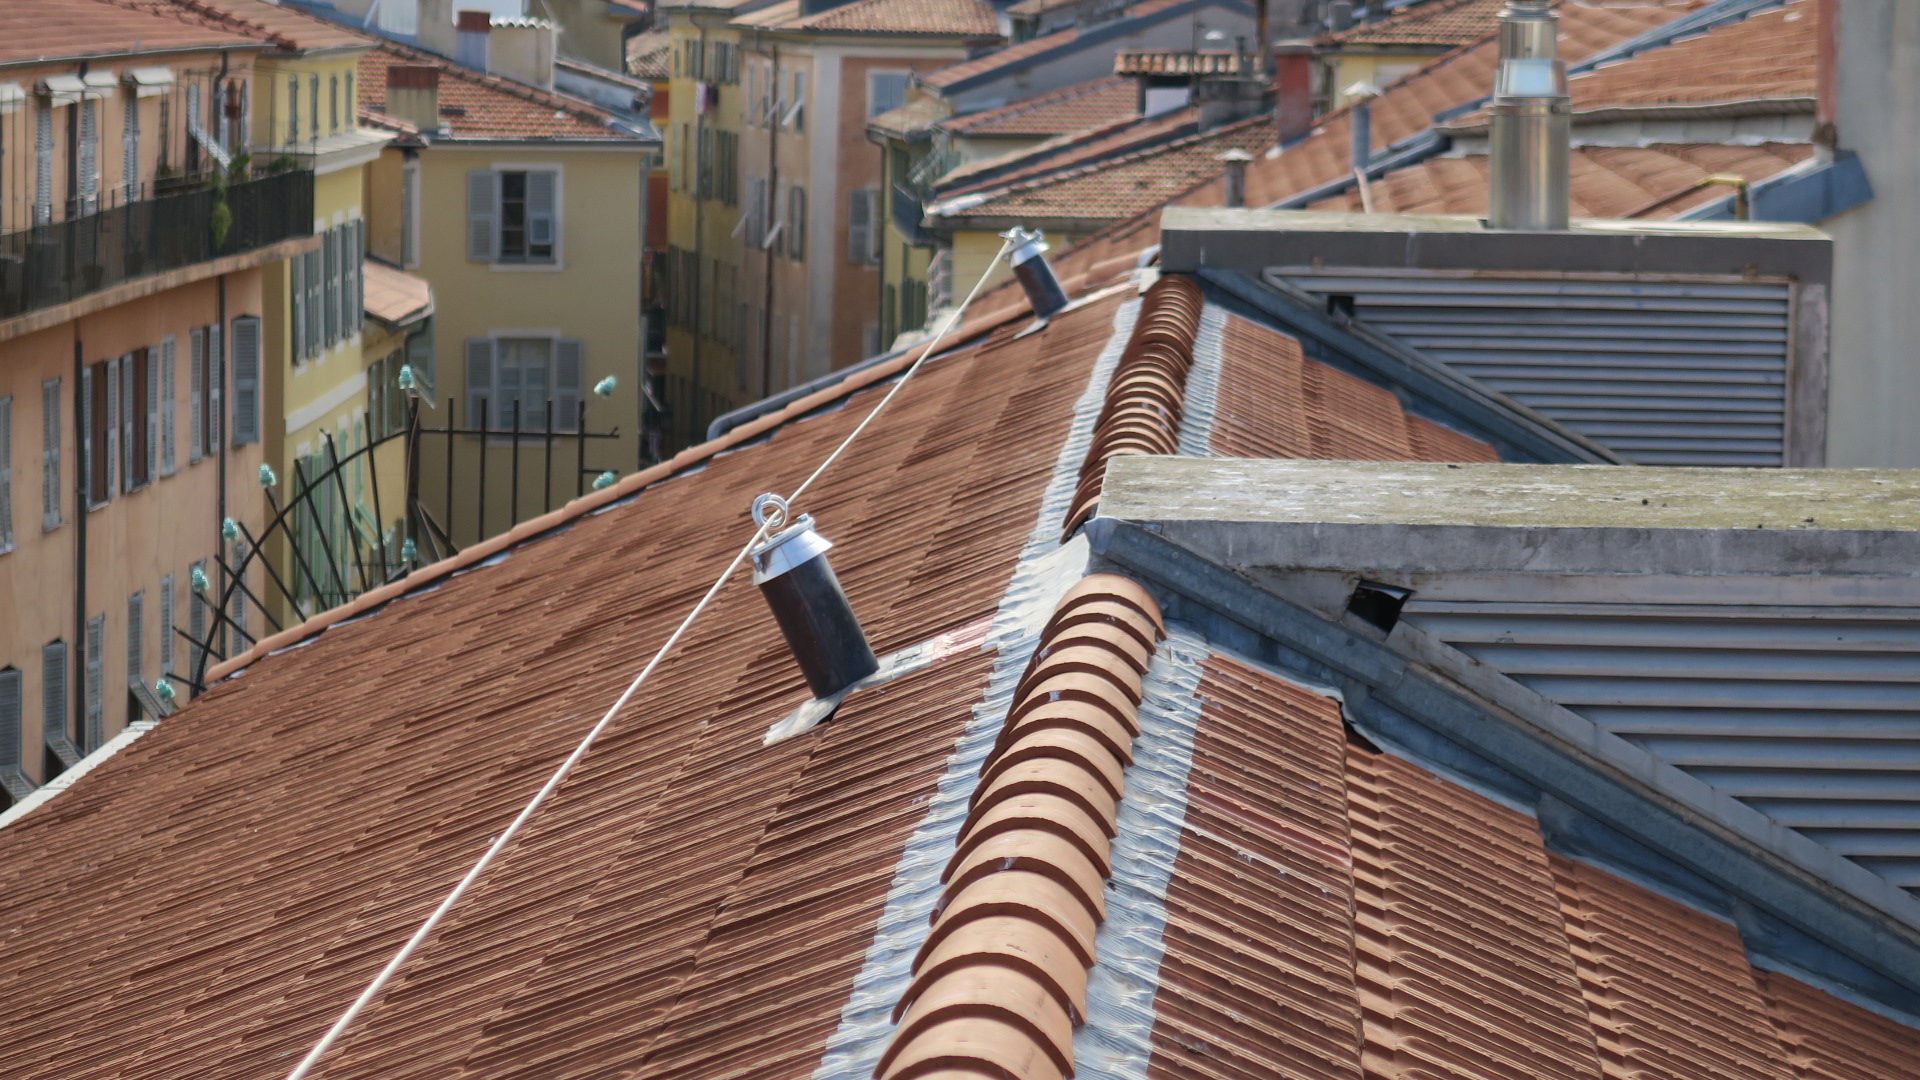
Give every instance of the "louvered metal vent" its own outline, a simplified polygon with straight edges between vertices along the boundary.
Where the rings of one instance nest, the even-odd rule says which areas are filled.
[[[1909,609],[1854,609],[1847,613],[1764,607],[1652,608],[1625,605],[1422,601],[1406,604],[1402,618],[1610,732],[1920,897],[1920,623]]]
[[[1350,310],[1362,321],[1642,465],[1780,466],[1784,462],[1792,284],[1784,280],[1635,281],[1614,277],[1531,279],[1515,276],[1433,272],[1413,275],[1288,269],[1276,273],[1296,287]]]

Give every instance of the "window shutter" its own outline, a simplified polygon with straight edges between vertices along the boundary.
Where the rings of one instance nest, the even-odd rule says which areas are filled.
[[[493,366],[495,343],[491,338],[468,339],[465,344],[467,405],[466,422],[469,427],[478,428],[486,414],[484,409],[493,396]]]
[[[203,384],[205,373],[206,334],[203,327],[190,330],[189,371],[190,378],[189,395],[190,408],[189,437],[189,462],[196,462],[202,459],[206,454],[202,410]]]
[[[324,287],[322,297],[322,314],[323,330],[321,344],[322,349],[330,347],[338,340],[338,315],[340,290],[339,229],[327,229],[323,235],[322,251],[324,266]]]
[[[351,286],[349,292],[347,335],[351,336],[358,332],[364,320],[365,219],[356,219],[350,222],[349,270]]]
[[[556,342],[553,387],[553,427],[563,430],[575,430],[579,416],[579,406],[582,399],[583,367],[583,344],[580,340],[562,338]]]
[[[232,442],[236,447],[260,441],[259,422],[259,383],[261,320],[255,316],[241,316],[233,320],[232,340],[233,358],[233,413]]]
[[[129,682],[144,682],[144,591],[138,591],[129,596],[128,604],[127,673]]]
[[[52,166],[54,143],[52,108],[43,101],[37,110],[35,142],[35,157],[36,179],[34,211],[34,224],[45,224],[51,221],[53,175]]]
[[[115,488],[116,472],[120,462],[121,443],[120,434],[121,408],[121,364],[119,360],[106,361],[104,370],[106,379],[104,396],[106,405],[104,449],[105,480],[100,501],[107,501]]]
[[[307,319],[306,355],[311,358],[320,354],[324,347],[324,263],[322,250],[314,250],[305,256],[307,263],[305,272]]]
[[[349,227],[344,225],[330,231],[334,256],[334,267],[329,279],[333,292],[330,310],[333,316],[333,329],[330,339],[330,344],[338,343],[349,335],[348,295],[350,278],[348,245]]]
[[[80,198],[82,213],[90,213],[96,208],[98,179],[98,129],[97,102],[90,97],[80,102],[79,164],[76,188]]]
[[[12,397],[0,398],[0,551],[6,551],[14,547],[12,517],[11,426]]]
[[[23,763],[22,740],[22,673],[16,669],[0,670],[0,770],[18,770]]]
[[[497,176],[492,170],[470,170],[467,175],[467,204],[468,226],[467,253],[468,261],[491,262],[497,258],[497,212],[498,194]]]
[[[82,368],[79,388],[81,424],[78,441],[80,451],[79,462],[81,487],[86,493],[85,504],[76,510],[82,512],[94,503],[93,486],[94,449],[93,412],[93,389],[94,369],[91,364]]]
[[[296,364],[307,357],[306,341],[306,321],[309,316],[305,300],[305,255],[300,255],[289,260],[290,283],[289,288],[292,311],[292,348]]]
[[[163,339],[160,348],[159,406],[160,432],[160,475],[171,475],[176,469],[176,437],[177,415],[176,374],[177,359],[176,338],[170,335]]]
[[[218,452],[222,447],[224,370],[225,358],[222,327],[216,323],[207,327],[207,399],[203,414],[207,428],[207,450],[209,454]]]
[[[97,749],[104,740],[104,659],[105,615],[97,615],[87,621],[85,643],[85,742],[84,753]]]
[[[556,245],[557,189],[558,173],[549,169],[527,172],[527,209],[528,243],[536,245]]]
[[[161,582],[159,600],[160,666],[162,675],[171,674],[174,664],[176,633],[174,627],[174,575],[167,575]]]
[[[158,453],[160,439],[158,430],[160,406],[160,374],[155,367],[162,362],[162,352],[158,349],[148,349],[147,355],[145,387],[147,417],[145,435],[145,459],[144,478],[150,481],[154,477],[157,465],[160,460]]]
[[[55,641],[42,648],[42,712],[43,742],[51,736],[64,740],[70,731],[67,685],[67,644],[62,641]]]
[[[57,527],[61,521],[61,471],[60,380],[56,378],[43,383],[42,394],[43,438],[42,454],[43,474],[43,530]]]
[[[848,262],[865,266],[872,244],[872,191],[861,189],[849,192]]]
[[[117,383],[119,400],[118,415],[120,487],[121,492],[130,492],[135,486],[135,453],[134,436],[136,426],[135,415],[139,405],[136,395],[135,379],[137,372],[136,356],[130,353],[120,359]]]
[[[124,102],[123,133],[123,184],[126,201],[133,201],[137,196],[139,181],[138,151],[139,147],[139,98],[130,91]]]

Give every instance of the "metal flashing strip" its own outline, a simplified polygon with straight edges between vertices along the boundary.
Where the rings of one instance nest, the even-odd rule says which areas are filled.
[[[993,749],[1019,683],[1057,600],[1084,573],[1087,547],[1080,535],[1064,545],[1059,538],[1113,371],[1131,335],[1142,302],[1130,299],[1116,310],[1111,337],[1095,361],[1088,385],[1073,407],[1072,421],[1040,504],[1038,514],[987,635],[986,646],[998,651],[986,692],[957,743],[925,813],[902,852],[872,941],[813,1080],[870,1080],[894,1030],[893,1011],[910,984],[914,957],[928,934],[929,921],[942,890],[941,875],[953,853],[985,758]]]
[[[1165,952],[1166,899],[1184,829],[1189,774],[1202,705],[1197,691],[1210,653],[1206,643],[1190,632],[1171,628],[1146,673],[1139,715],[1140,733],[1133,742],[1134,763],[1125,771],[1125,797],[1121,800],[1111,852],[1112,871],[1106,890],[1107,919],[1095,938],[1096,962],[1089,977],[1086,1020],[1074,1035],[1075,1075],[1086,1080],[1145,1080],[1148,1074],[1160,964]]]
[[[0,829],[4,829],[69,787],[89,772],[100,765],[158,725],[159,721],[143,720],[131,724],[80,761],[14,804],[0,815]]]
[[[1193,346],[1184,389],[1182,420],[1180,424],[1178,450],[1182,456],[1211,457],[1211,435],[1215,419],[1224,348],[1224,336],[1228,315],[1218,307],[1210,304],[1203,308]]]
[[[1094,568],[1125,572],[1152,586],[1168,619],[1204,626],[1211,640],[1242,641],[1242,650],[1284,659],[1316,679],[1330,679],[1348,690],[1349,707],[1412,753],[1439,761],[1525,801],[1558,801],[1627,840],[1651,859],[1721,890],[1742,911],[1749,949],[1757,954],[1793,950],[1785,962],[1823,975],[1900,1012],[1920,1012],[1920,936],[1905,922],[1836,886],[1782,864],[1781,857],[1704,820],[1700,813],[1583,758],[1495,703],[1399,654],[1384,642],[1261,589],[1136,524],[1102,517],[1084,529],[1095,557]]]

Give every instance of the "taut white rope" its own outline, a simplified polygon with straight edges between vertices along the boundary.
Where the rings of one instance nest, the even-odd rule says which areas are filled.
[[[756,546],[786,519],[786,513],[766,514],[750,540],[738,552],[678,627],[512,822],[489,845],[480,858],[286,1078],[303,1080],[360,1015],[549,797],[559,787],[605,729],[701,615]],[[840,456],[858,438],[930,358],[984,286],[994,267],[1005,257],[1009,246],[1004,244],[963,301],[891,389],[820,465],[782,503],[780,510],[797,501]]]

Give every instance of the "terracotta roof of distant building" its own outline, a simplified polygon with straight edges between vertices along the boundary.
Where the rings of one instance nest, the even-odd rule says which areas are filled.
[[[941,177],[936,186],[936,198],[945,198],[966,193],[1000,189],[1019,182],[1029,181],[1166,143],[1198,131],[1199,109],[1191,107],[1142,118],[1125,119],[1058,136],[1026,149],[961,165]]]
[[[922,82],[937,88],[949,88],[976,77],[1017,64],[1055,49],[1070,46],[1086,33],[1111,27],[1116,20],[1110,20],[1091,26],[1075,26],[1002,48],[973,59],[941,69],[923,77]],[[1191,0],[1144,0],[1127,7],[1119,19],[1140,18],[1162,14]]]
[[[127,54],[187,50],[269,46],[260,35],[229,32],[210,27],[202,20],[185,18],[175,10],[155,9],[155,5],[131,6],[106,0],[24,0],[0,4],[0,64],[15,64]]]
[[[363,280],[365,297],[364,304],[365,314],[395,327],[415,322],[432,312],[433,292],[429,282],[370,256],[364,260]]]
[[[1507,0],[1431,0],[1410,7],[1378,21],[1360,24],[1343,31],[1323,36],[1319,41],[1323,46],[1348,47],[1364,50],[1370,48],[1403,48],[1445,50],[1480,41],[1497,31],[1499,14]]]
[[[1814,147],[1804,143],[1775,143],[1752,146],[1707,143],[1637,147],[1575,147],[1571,159],[1571,204],[1574,217],[1670,219],[1702,204],[1726,199],[1730,189],[1701,183],[1710,175],[1737,175],[1756,183],[1813,157]],[[1489,202],[1488,160],[1484,155],[1438,157],[1390,173],[1371,182],[1372,207],[1379,213],[1457,213],[1485,215]],[[1313,203],[1310,209],[1360,211],[1362,198],[1356,190]]]
[[[493,140],[566,140],[637,141],[637,135],[609,125],[611,114],[578,99],[546,91],[517,81],[475,72],[432,53],[385,41],[358,60],[357,99],[363,115],[384,112],[388,66],[430,64],[440,69],[439,95],[442,124],[451,130],[451,136],[429,135],[434,138]],[[408,131],[410,126],[392,117],[373,122],[396,131]]]
[[[1033,331],[1023,303],[981,308],[910,384],[893,381],[919,356],[911,351],[257,645],[209,690],[5,829],[0,874],[11,918],[0,973],[19,1005],[0,1034],[0,1072],[24,1077],[271,1076],[305,1051],[597,716],[745,533],[747,500],[798,481],[896,385],[899,397],[806,505],[836,541],[835,567],[879,652],[935,642],[928,665],[845,700],[831,722],[767,746],[761,736],[807,693],[763,601],[738,580],[324,1064],[328,1080],[422,1075],[806,1078],[884,1044],[900,1007],[904,1047],[881,1076],[1066,1075],[1077,1022],[1134,1039],[1164,1080],[1432,1075],[1620,1080],[1642,1074],[1916,1078],[1920,1033],[1787,977],[1754,970],[1735,927],[1546,849],[1537,819],[1367,744],[1331,695],[1217,651],[1120,579],[1027,585],[1059,619],[1029,630],[1012,594],[1017,569],[1058,576],[1059,478],[1076,476],[1090,422],[1141,393],[1206,432],[1214,455],[1487,461],[1487,445],[1408,413],[1396,393],[1307,358],[1294,338],[1209,305],[1191,284],[1167,278],[1155,291],[1180,295],[1177,317],[1147,311],[1134,286],[1090,296]],[[1169,351],[1210,370],[1205,409],[1195,395]],[[1141,377],[1098,390],[1102,359],[1118,354]],[[1147,937],[1093,933],[1105,916],[1155,922]],[[1128,971],[1126,1008],[1086,969]],[[1055,995],[1100,1001],[1071,1015]]]
[[[110,0],[116,4],[159,12],[171,11],[183,17],[242,34],[260,34],[283,50],[299,52],[372,46],[376,40],[295,8],[262,0]]]
[[[935,36],[954,36],[972,39],[998,39],[1000,31],[992,6],[984,0],[856,0],[810,15],[802,15],[797,0],[787,0],[736,18],[735,22],[744,27],[828,33]]]
[[[950,105],[933,96],[909,91],[907,103],[874,117],[868,121],[868,129],[899,138],[912,138],[929,137],[933,128],[950,115]]]
[[[1255,150],[1271,142],[1271,120],[1261,116],[1219,129],[1117,157],[1111,157],[993,190],[981,201],[961,202],[971,196],[945,197],[939,207],[929,206],[928,214],[941,213],[948,218],[1028,220],[1055,228],[1071,227],[1084,232],[1141,213],[1187,191],[1220,171],[1219,155],[1229,149]]]
[[[648,80],[663,80],[670,77],[671,34],[665,29],[653,29],[634,36],[626,42],[626,55],[628,74]]]
[[[1025,98],[1000,107],[951,118],[940,125],[950,133],[967,137],[990,138],[1042,137],[1064,135],[1135,116],[1138,110],[1138,86],[1131,80],[1107,76]]]

